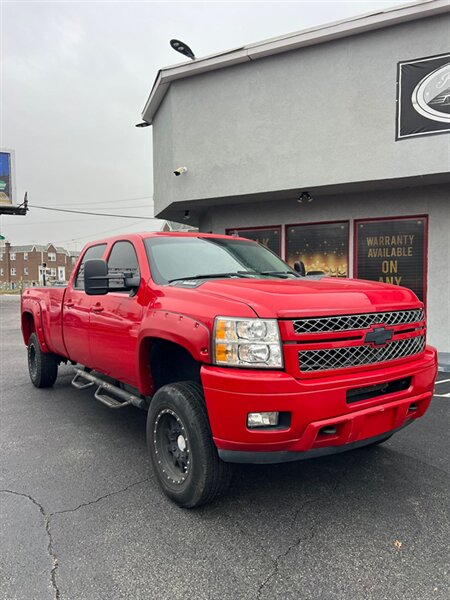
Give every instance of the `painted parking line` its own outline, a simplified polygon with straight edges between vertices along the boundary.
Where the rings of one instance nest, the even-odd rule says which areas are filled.
[[[434,397],[446,398],[450,398],[450,391],[448,391],[450,388],[449,384],[450,380],[448,377],[447,379],[445,379],[439,380],[435,382],[435,392],[440,392],[438,393],[434,393]],[[437,386],[441,384],[447,384],[442,388],[443,387],[437,388]]]

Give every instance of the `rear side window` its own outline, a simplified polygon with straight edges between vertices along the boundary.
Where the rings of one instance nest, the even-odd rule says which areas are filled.
[[[139,276],[139,264],[135,249],[132,243],[128,241],[120,241],[115,243],[111,251],[108,261],[108,271],[109,275],[113,275],[116,273],[128,273],[131,277]],[[123,279],[121,277],[117,279],[109,279],[109,287],[112,291],[116,287],[123,287]]]
[[[104,251],[106,247],[106,244],[99,244],[101,245],[92,246],[86,250],[85,254],[84,254],[77,273],[74,285],[74,288],[84,290],[84,265],[86,260],[93,259],[102,258]]]

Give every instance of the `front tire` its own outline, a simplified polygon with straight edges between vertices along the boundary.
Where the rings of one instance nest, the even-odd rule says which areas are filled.
[[[179,506],[185,508],[192,508],[209,503],[226,492],[230,484],[232,475],[232,465],[225,463],[219,459],[216,448],[213,442],[204,400],[203,390],[199,384],[192,382],[184,382],[165,385],[158,390],[151,401],[147,420],[147,444],[154,472],[160,486],[166,495]]]
[[[27,351],[29,375],[34,386],[38,388],[45,388],[53,386],[56,380],[58,371],[58,365],[57,358],[54,354],[48,353],[44,353],[41,348],[37,337],[35,333],[32,333],[29,339]]]

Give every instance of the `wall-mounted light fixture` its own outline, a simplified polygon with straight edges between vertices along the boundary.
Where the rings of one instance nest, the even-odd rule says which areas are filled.
[[[313,201],[313,197],[311,195],[308,191],[302,191],[297,201],[299,203],[307,202],[309,203]]]

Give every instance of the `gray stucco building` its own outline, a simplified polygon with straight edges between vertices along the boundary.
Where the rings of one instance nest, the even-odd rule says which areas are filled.
[[[450,135],[450,18],[448,1],[431,0],[314,28],[160,70],[143,113],[144,122],[153,125],[155,215],[166,219],[198,225],[201,231],[234,232],[262,241],[290,262],[302,258],[309,271],[322,270],[333,276],[355,276],[410,286],[427,305],[430,341],[443,353],[450,353],[450,201],[449,197]],[[187,172],[175,177],[173,171],[186,166]]]

